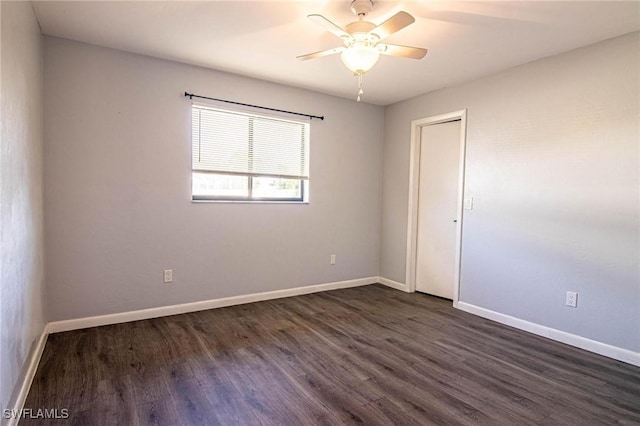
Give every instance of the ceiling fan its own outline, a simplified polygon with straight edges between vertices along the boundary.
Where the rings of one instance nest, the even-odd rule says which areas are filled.
[[[322,15],[316,14],[307,15],[311,20],[341,39],[344,45],[335,48],[298,56],[298,60],[306,60],[341,53],[341,58],[346,67],[359,77],[358,102],[363,93],[362,86],[362,75],[371,69],[378,61],[380,54],[417,59],[423,58],[427,53],[427,49],[421,48],[381,43],[382,40],[416,21],[408,12],[400,11],[379,25],[364,20],[373,7],[373,0],[352,0],[350,10],[357,16],[358,20],[349,24],[343,29]]]

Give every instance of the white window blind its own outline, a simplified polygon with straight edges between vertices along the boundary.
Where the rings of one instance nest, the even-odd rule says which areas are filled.
[[[192,167],[194,171],[233,175],[274,177],[305,180],[309,178],[309,121],[290,120],[253,114],[237,111],[224,110],[193,104],[192,109]]]

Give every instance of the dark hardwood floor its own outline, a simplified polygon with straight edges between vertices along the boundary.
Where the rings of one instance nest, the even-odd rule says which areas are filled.
[[[586,425],[640,424],[640,368],[616,361],[523,332],[453,309],[448,301],[419,294],[408,294],[378,285],[373,285],[212,310],[50,335],[25,408],[69,409],[68,420],[22,420],[19,424],[136,425],[156,424],[177,425],[236,424],[240,425],[365,424],[512,425],[541,424]]]

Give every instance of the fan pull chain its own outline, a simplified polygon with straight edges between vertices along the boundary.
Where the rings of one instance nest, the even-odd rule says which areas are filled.
[[[361,97],[363,94],[364,93],[362,87],[362,78],[363,74],[362,73],[358,73],[358,86],[359,90],[358,91],[357,102],[359,102],[361,101]]]

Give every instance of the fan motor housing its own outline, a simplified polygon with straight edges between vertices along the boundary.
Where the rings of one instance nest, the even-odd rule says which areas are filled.
[[[376,25],[370,22],[366,21],[358,21],[348,24],[345,28],[346,32],[352,35],[359,33],[367,33],[376,27]]]

